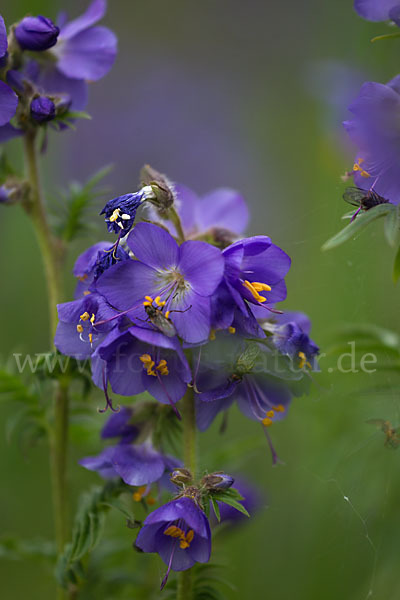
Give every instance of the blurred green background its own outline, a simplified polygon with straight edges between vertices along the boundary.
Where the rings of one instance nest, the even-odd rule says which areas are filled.
[[[285,308],[306,311],[313,320],[313,336],[324,351],[334,343],[337,332],[346,324],[372,323],[398,331],[398,292],[391,283],[392,252],[385,243],[379,222],[357,239],[330,253],[321,253],[321,244],[342,226],[341,215],[346,212],[340,175],[352,165],[352,154],[340,124],[362,80],[386,81],[399,72],[397,41],[370,45],[371,36],[387,31],[384,25],[365,23],[353,12],[351,0],[266,2],[230,0],[174,0],[154,2],[112,0],[105,23],[120,37],[119,54],[115,68],[104,80],[92,86],[89,109],[94,121],[80,123],[77,131],[52,136],[43,167],[44,184],[50,201],[71,179],[84,180],[105,164],[115,165],[106,182],[112,197],[135,189],[141,165],[146,162],[202,193],[220,185],[238,188],[248,200],[252,214],[250,233],[266,233],[293,257]],[[398,543],[399,453],[383,447],[384,435],[364,422],[377,416],[399,425],[398,378],[395,373],[338,374],[331,356],[323,361],[310,397],[295,400],[287,419],[270,430],[283,464],[273,469],[262,430],[233,411],[228,431],[221,438],[216,423],[202,438],[200,464],[205,469],[208,450],[237,447],[234,458],[217,467],[243,473],[265,491],[265,505],[246,526],[215,542],[213,560],[227,565],[228,576],[237,591],[226,592],[232,598],[355,600],[399,598]],[[20,208],[1,209],[0,227],[1,266],[0,359],[5,363],[14,352],[42,352],[47,350],[47,307],[39,254],[30,224]],[[0,462],[2,485],[0,516],[2,532],[27,538],[52,537],[48,454],[45,446],[23,448],[16,437],[7,443],[6,424],[14,409],[8,404],[1,411]],[[40,600],[55,597],[50,572],[42,563],[1,561],[2,598]],[[71,16],[81,13],[87,2],[2,0],[1,12],[9,25],[29,12],[53,17],[65,7]],[[73,443],[70,460],[71,501],[74,508],[80,491],[99,480],[77,465],[78,457],[101,449],[95,435]],[[137,573],[152,564],[155,588],[163,567],[157,557],[141,557],[131,551],[132,534],[118,518],[109,529],[114,537],[121,535],[126,548],[122,560]],[[99,232],[72,247],[65,275],[69,299],[75,285],[70,271],[73,261],[85,246],[105,237],[101,219],[92,214]],[[18,142],[10,145],[15,160],[21,160]],[[96,598],[113,598],[98,588]],[[104,418],[91,407],[100,427]],[[125,598],[135,598],[135,591],[127,589]]]

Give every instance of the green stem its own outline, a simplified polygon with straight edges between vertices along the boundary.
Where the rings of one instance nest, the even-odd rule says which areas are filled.
[[[197,461],[196,456],[197,450],[196,433],[195,405],[193,388],[188,388],[183,400],[182,414],[183,422],[183,438],[184,464],[186,468],[190,470],[194,478],[196,478]],[[177,600],[191,600],[193,596],[192,568],[180,573],[178,577]]]
[[[63,255],[62,247],[60,241],[53,237],[48,222],[41,189],[37,157],[36,144],[36,133],[27,132],[24,138],[25,159],[27,178],[30,184],[31,190],[30,200],[25,204],[25,208],[32,220],[42,256],[48,293],[48,303],[50,323],[50,341],[52,347],[55,332],[58,320],[56,305],[60,302],[62,294],[61,283],[61,270]]]
[[[26,176],[30,185],[30,195],[29,200],[25,202],[24,207],[32,221],[38,241],[42,257],[48,293],[48,303],[50,330],[50,344],[52,348],[58,320],[57,315],[57,304],[62,301],[62,290],[61,269],[63,261],[63,248],[61,242],[53,236],[49,226],[40,183],[36,144],[36,132],[27,132],[24,137],[24,151],[26,170]],[[64,379],[58,382],[54,400],[53,425],[50,437],[50,467],[52,486],[55,532],[57,551],[61,552],[68,538],[67,523],[67,489],[66,478],[68,435],[68,381]],[[57,600],[63,600],[66,596],[66,592],[59,587],[57,594]]]
[[[176,229],[178,237],[179,243],[183,243],[185,241],[185,237],[180,218],[174,207],[169,208],[169,214],[170,218]]]

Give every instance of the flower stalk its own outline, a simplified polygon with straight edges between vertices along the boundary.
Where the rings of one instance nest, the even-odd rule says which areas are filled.
[[[30,196],[23,206],[31,218],[38,241],[42,257],[48,293],[48,302],[50,333],[50,343],[52,347],[58,320],[57,313],[57,305],[62,299],[62,290],[61,269],[64,251],[61,242],[54,237],[50,229],[46,213],[40,181],[36,143],[36,132],[28,131],[24,137],[24,149],[26,176],[30,184]],[[68,441],[68,380],[63,379],[57,382],[57,388],[55,393],[53,413],[53,425],[50,435],[50,468],[52,488],[55,534],[57,551],[61,552],[67,540],[68,535],[67,526],[67,491],[66,476]],[[65,597],[64,591],[60,588],[57,596],[59,600]]]

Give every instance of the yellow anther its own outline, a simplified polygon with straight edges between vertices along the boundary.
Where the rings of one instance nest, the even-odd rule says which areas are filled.
[[[154,299],[154,303],[158,306],[161,307],[165,306],[166,302],[165,301],[161,301],[161,297],[159,296],[158,296]]]
[[[80,320],[85,321],[87,321],[88,320],[90,316],[88,312],[84,312],[81,316],[80,314]]]
[[[169,371],[167,365],[167,361],[164,359],[163,359],[159,361],[159,363],[156,368],[160,373],[161,375],[165,376],[169,374]]]
[[[153,298],[149,296],[145,296],[145,300],[151,303],[153,303]]]
[[[90,332],[88,336],[90,344],[94,343],[93,342],[93,334],[91,333]]]
[[[265,297],[260,295],[258,291],[270,291],[272,288],[268,285],[263,283],[257,282],[250,282],[246,279],[243,283],[243,286],[247,288],[251,293],[256,300],[261,303],[266,301]]]
[[[362,177],[366,178],[370,177],[370,174],[360,166],[364,162],[364,159],[360,158],[359,158],[356,163],[354,163],[353,167],[353,171],[358,171]]]
[[[281,413],[285,412],[285,407],[281,404],[278,405],[273,407],[273,409],[277,412],[281,412]]]
[[[170,314],[170,311],[166,311],[164,316],[168,319]]]
[[[312,367],[309,361],[307,361],[307,358],[304,352],[300,351],[299,353],[298,351],[298,356],[300,359],[299,364],[299,368],[302,369],[306,366],[311,369]]]
[[[266,417],[271,418],[273,418],[275,414],[275,411],[273,410],[268,410],[270,411],[266,412]]]
[[[152,304],[152,302],[148,301],[144,301],[143,304],[143,306],[151,306]]]
[[[148,496],[147,498],[146,496],[146,500],[147,504],[151,506],[155,504],[157,500],[152,497]]]
[[[83,292],[83,295],[86,296],[91,294],[92,293],[88,290],[87,290]]]
[[[82,282],[83,282],[88,278],[88,274],[84,274],[83,276],[78,276],[77,279]]]
[[[78,333],[82,333],[83,331],[84,330],[82,325],[80,324],[78,324],[76,328]]]
[[[147,371],[147,374],[152,376],[156,376],[156,372],[153,369],[155,362],[154,362],[149,354],[143,354],[143,355],[139,357],[141,362],[143,363]]]
[[[116,209],[115,209],[113,213],[110,217],[109,221],[111,222],[115,222],[120,216],[120,209],[118,208]]]
[[[210,341],[214,341],[216,338],[216,333],[214,329],[211,329],[209,336],[209,339]]]
[[[182,536],[183,535],[184,537],[184,532],[179,527],[172,525],[171,525],[164,531],[164,535],[167,535],[174,538],[178,538]]]
[[[93,312],[92,315],[90,319],[91,324],[93,325],[95,321],[95,315]]]
[[[141,486],[134,492],[132,496],[134,501],[138,502],[142,500],[143,496],[146,491],[146,486]]]
[[[236,328],[231,326],[228,329],[229,333],[231,334],[235,334],[236,330]]]
[[[267,417],[262,420],[262,424],[267,427],[269,427],[272,423],[273,422],[271,418],[270,418]]]

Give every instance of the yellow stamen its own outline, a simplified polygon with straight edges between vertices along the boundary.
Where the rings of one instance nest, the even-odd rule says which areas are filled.
[[[156,503],[156,499],[155,499],[151,497],[149,495],[146,499],[148,505],[152,506],[153,505]]]
[[[184,533],[179,527],[172,525],[171,526],[167,528],[164,532],[164,535],[168,535],[168,536],[176,538],[180,537],[185,534]]]
[[[235,334],[236,330],[236,328],[231,326],[228,329],[229,333],[231,334]]]
[[[306,366],[311,369],[312,367],[309,361],[307,361],[307,358],[304,352],[300,351],[299,353],[298,351],[298,356],[300,359],[299,364],[299,368],[302,369]]]
[[[115,209],[113,213],[110,217],[109,221],[111,222],[115,222],[120,216],[120,209],[118,208],[116,209]]]
[[[78,333],[82,333],[83,331],[83,326],[80,324],[78,324],[76,328]]]
[[[166,311],[165,314],[165,316],[168,320],[170,313],[170,311]]]
[[[144,301],[143,304],[143,306],[151,306],[152,304],[152,302],[148,301]]]
[[[165,301],[161,301],[161,297],[159,296],[157,296],[154,300],[155,304],[160,307],[163,307],[166,303]]]
[[[164,359],[163,359],[159,361],[159,363],[156,368],[160,373],[161,375],[166,376],[170,373],[169,372],[167,365],[167,361]]]
[[[95,321],[95,315],[93,312],[92,315],[90,319],[91,324],[93,325]]]
[[[175,538],[180,538],[180,548],[185,549],[189,547],[194,537],[194,532],[191,528],[186,534],[181,528],[172,525],[165,530],[163,534]]]
[[[146,486],[141,486],[134,492],[132,496],[134,501],[138,502],[142,500],[143,496],[146,491]]]
[[[85,321],[87,321],[88,320],[90,316],[88,312],[84,312],[80,317],[80,320]]]
[[[362,177],[366,178],[370,177],[370,174],[365,170],[361,167],[361,165],[364,161],[364,159],[360,158],[359,157],[357,161],[353,166],[353,171],[358,171]]]
[[[281,412],[281,413],[285,412],[285,407],[281,404],[278,405],[273,407],[273,409],[277,412]]]
[[[250,282],[246,279],[243,283],[243,286],[247,288],[251,293],[256,300],[261,303],[266,301],[265,297],[260,295],[259,292],[262,291],[271,291],[272,288],[268,285],[264,283],[256,282]]]
[[[271,418],[270,418],[267,417],[262,420],[262,424],[267,427],[269,427],[272,423],[273,422]]]
[[[209,339],[210,341],[214,341],[216,338],[216,333],[214,329],[211,329],[209,336]]]
[[[145,296],[145,300],[151,303],[153,303],[153,298],[149,296]]]
[[[86,296],[91,294],[91,292],[87,290],[83,292],[83,295]]]
[[[77,279],[82,282],[83,282],[88,278],[88,274],[84,274],[83,276],[78,276]]]
[[[91,333],[90,332],[88,336],[90,344],[94,343],[93,342],[93,334]]]
[[[156,376],[156,372],[153,369],[155,362],[154,362],[149,354],[143,354],[143,355],[139,357],[141,362],[143,363],[147,371],[147,374],[152,376]]]
[[[266,417],[271,418],[273,418],[275,414],[274,410],[268,410],[270,411],[266,412]]]

